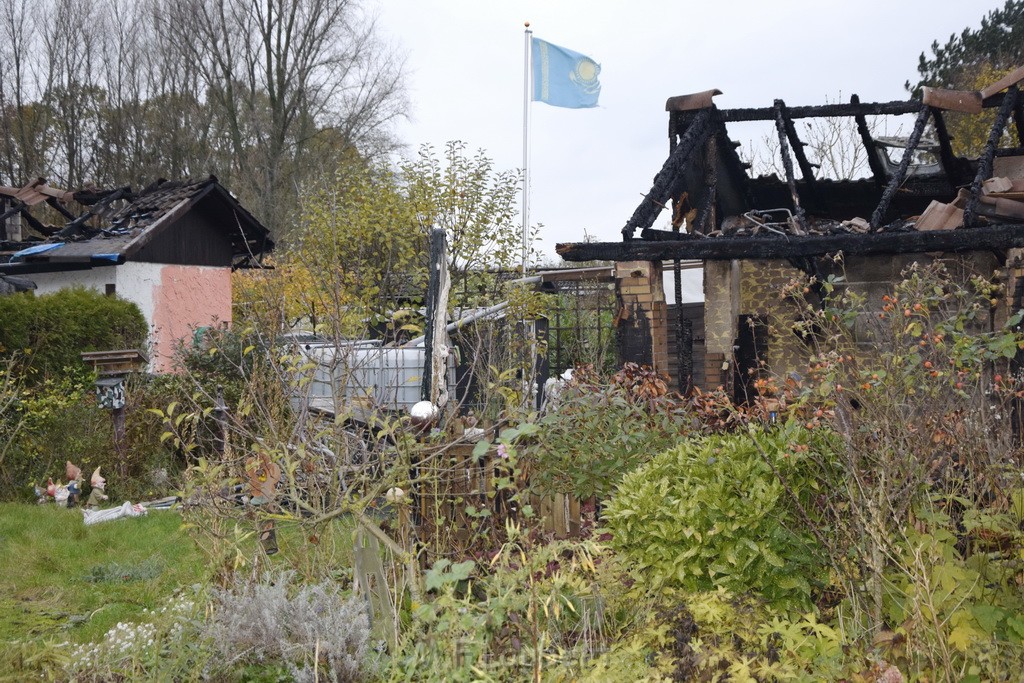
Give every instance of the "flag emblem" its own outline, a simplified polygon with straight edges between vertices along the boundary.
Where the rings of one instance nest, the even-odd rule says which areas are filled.
[[[572,108],[588,108],[597,106],[600,92],[600,65],[590,57],[532,37],[533,100],[544,102],[553,106]]]

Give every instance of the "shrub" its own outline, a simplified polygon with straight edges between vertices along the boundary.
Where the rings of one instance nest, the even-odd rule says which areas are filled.
[[[426,593],[424,603],[408,602],[408,624],[391,656],[379,672],[382,681],[578,680],[590,661],[631,628],[640,616],[641,601],[627,595],[629,582],[614,556],[592,540],[538,543],[513,523],[507,524],[507,541],[481,563],[440,560],[424,574]],[[627,680],[640,680],[638,674]]]
[[[1006,311],[1007,320],[1002,320],[1003,283],[975,275],[971,262],[953,259],[909,267],[879,302],[845,285],[842,277],[791,283],[780,294],[792,300],[798,320],[794,329],[809,343],[810,355],[806,376],[786,379],[790,414],[830,425],[842,437],[829,466],[841,471],[823,502],[830,522],[822,543],[829,553],[833,574],[851,613],[847,628],[863,628],[865,639],[896,624],[887,620],[884,599],[891,571],[921,574],[907,563],[902,538],[932,495],[952,501],[951,512],[1002,499],[1020,482],[1021,459],[1014,445],[1019,400],[1024,397],[1024,379],[1017,359],[1024,346],[1023,311]],[[966,526],[968,519],[954,519],[953,533],[957,525]]]
[[[368,652],[369,626],[363,602],[357,598],[345,598],[337,584],[330,581],[293,587],[290,574],[284,573],[258,583],[243,585],[231,590],[214,590],[214,613],[205,631],[220,656],[219,666],[228,668],[256,663],[282,667],[297,681],[329,680],[338,682],[358,680],[364,660]]]
[[[108,480],[108,493],[115,500],[138,500],[166,493],[154,490],[149,475],[154,467],[174,469],[175,464],[168,445],[159,441],[164,425],[145,408],[166,405],[168,393],[164,379],[149,380],[132,375],[126,389],[126,425],[124,446],[119,450],[115,445],[111,411],[96,405],[92,380],[82,372],[57,377],[48,377],[30,389],[22,390],[9,415],[0,415],[0,437],[4,437],[6,424],[9,441],[0,445],[0,499],[28,498],[32,493],[31,483],[44,483],[47,478],[64,479],[64,461],[69,460],[80,466],[87,480],[93,469],[101,466]]]
[[[828,473],[807,471],[808,454],[829,452],[828,438],[791,423],[776,429],[750,428],[749,432],[692,438],[656,456],[651,462],[624,476],[604,513],[614,545],[656,583],[680,586],[690,590],[707,590],[722,587],[737,593],[754,590],[775,605],[806,607],[811,604],[812,588],[822,583],[824,563],[812,533],[802,530],[800,515],[810,514],[818,486],[810,475],[821,477]],[[786,473],[790,491],[780,482],[777,472]]]
[[[913,670],[927,672],[937,680],[1008,680],[1011,671],[1017,671],[1024,651],[1024,597],[1020,590],[1021,573],[1024,568],[1024,489],[1017,489],[1008,497],[992,501],[990,505],[978,505],[960,497],[937,495],[914,510],[914,521],[894,543],[894,554],[887,568],[884,599],[886,619],[902,637],[892,639],[895,652],[912,663]]]
[[[113,454],[113,432],[109,411],[99,408],[92,397],[92,384],[77,376],[65,376],[57,379],[46,379],[32,389],[23,391],[16,408],[20,428],[7,445],[0,467],[0,497],[8,499],[16,497],[27,498],[32,492],[31,483],[45,483],[47,476],[64,480],[64,461],[71,460],[81,467],[87,478],[95,466],[106,465],[109,473]]]
[[[20,294],[0,297],[0,358],[18,352],[25,352],[33,375],[40,378],[62,372],[67,368],[82,368],[81,352],[144,347],[148,331],[145,320],[136,304],[80,287],[76,287],[37,297],[30,294]]]
[[[877,667],[870,673],[862,655],[848,647],[839,631],[810,614],[789,618],[748,595],[734,596],[723,590],[694,593],[665,589],[638,598],[648,607],[646,617],[631,632],[589,665],[584,680],[767,681],[882,680],[878,674],[887,667]],[[631,669],[647,675],[629,677],[623,674]]]
[[[564,493],[584,499],[594,496],[606,498],[622,476],[678,441],[687,427],[681,407],[664,397],[665,384],[651,371],[634,366],[621,371],[610,384],[602,384],[578,371],[577,378],[558,394],[553,410],[542,418],[536,444],[526,450],[532,465],[531,483],[541,492],[547,494]]]

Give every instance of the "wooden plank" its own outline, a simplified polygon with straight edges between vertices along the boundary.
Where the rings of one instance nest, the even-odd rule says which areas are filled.
[[[571,536],[576,537],[580,534],[582,525],[580,500],[574,496],[569,498],[569,512],[568,531]]]
[[[541,497],[540,516],[542,522],[543,531],[548,532],[552,531],[552,499],[548,496]]]
[[[568,527],[567,516],[567,503],[565,494],[557,494],[553,497],[552,504],[552,528],[554,533],[557,538],[564,538],[567,534]]]

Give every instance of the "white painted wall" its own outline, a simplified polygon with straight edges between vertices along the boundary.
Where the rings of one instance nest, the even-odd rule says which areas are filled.
[[[150,337],[152,338],[154,331],[155,305],[155,290],[161,285],[163,264],[136,262],[128,262],[117,267],[116,294],[123,299],[133,302],[139,307],[149,326]]]
[[[36,283],[37,288],[34,292],[38,295],[48,294],[69,287],[78,285],[104,293],[106,285],[115,283],[118,266],[94,268],[95,269],[52,273],[38,273],[22,276]]]
[[[74,286],[82,286],[103,293],[109,285],[114,284],[116,295],[137,305],[146,320],[149,334],[150,372],[168,372],[173,370],[173,356],[177,341],[188,336],[193,328],[213,324],[231,324],[231,285],[229,269],[198,266],[174,266],[155,263],[129,262],[122,265],[56,273],[39,273],[27,277],[37,284],[36,295],[48,294]]]

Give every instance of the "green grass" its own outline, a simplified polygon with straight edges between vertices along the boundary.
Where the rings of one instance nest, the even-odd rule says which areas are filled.
[[[85,527],[80,510],[22,504],[0,504],[0,643],[16,640],[63,640],[81,642],[97,640],[118,622],[143,620],[144,610],[158,609],[178,591],[205,580],[204,558],[182,527],[181,516],[175,511],[154,511],[143,517],[122,519]]]

